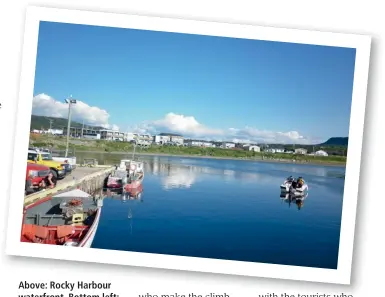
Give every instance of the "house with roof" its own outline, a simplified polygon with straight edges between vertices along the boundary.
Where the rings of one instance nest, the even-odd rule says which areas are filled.
[[[160,134],[155,136],[154,138],[154,142],[158,144],[165,144],[170,142],[173,143],[181,145],[183,145],[184,141],[184,137],[182,135],[173,133],[160,133]]]
[[[215,147],[215,146],[212,142],[205,140],[199,140],[189,139],[184,141],[184,144],[188,146],[201,147]]]
[[[262,149],[258,146],[256,145],[252,145],[248,147],[249,151],[260,152],[261,150]]]
[[[328,156],[328,153],[322,150],[319,150],[314,153],[316,156]]]
[[[303,148],[299,148],[295,149],[295,154],[303,154],[303,155],[307,154],[307,150]]]
[[[222,148],[226,148],[226,149],[230,148],[234,148],[235,147],[235,143],[231,142],[223,142],[221,146]]]

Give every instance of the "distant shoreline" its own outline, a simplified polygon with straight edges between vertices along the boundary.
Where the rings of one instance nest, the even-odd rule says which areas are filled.
[[[199,155],[181,154],[154,153],[135,152],[135,155],[152,156],[172,157],[195,158],[209,159],[228,160],[255,161],[254,162],[279,163],[287,164],[304,165],[316,165],[325,166],[342,167],[346,167],[346,163],[344,162],[316,161],[317,160],[311,161],[294,161],[290,159],[271,159],[253,158],[231,157],[206,156]],[[131,156],[133,152],[111,151],[112,152],[98,151],[79,150],[74,153],[93,153],[121,155],[126,154]],[[64,150],[59,150],[60,153]]]

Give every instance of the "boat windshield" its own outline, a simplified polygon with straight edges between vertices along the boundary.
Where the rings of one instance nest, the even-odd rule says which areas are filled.
[[[53,160],[52,157],[52,155],[48,153],[43,153],[45,154],[41,154],[42,161],[43,160]]]

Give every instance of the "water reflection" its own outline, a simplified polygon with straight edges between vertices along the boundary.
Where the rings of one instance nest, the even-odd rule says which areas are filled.
[[[329,176],[330,172],[341,171],[331,166],[324,170],[313,170],[309,165],[275,164],[260,162],[185,158],[160,156],[141,158],[144,163],[145,174],[142,190],[127,197],[117,193],[105,191],[106,198],[100,223],[93,244],[94,248],[184,256],[269,263],[336,269],[338,260],[340,226],[343,194],[343,179]],[[309,196],[298,199],[285,194],[281,196],[282,200],[278,201],[282,181],[291,174],[296,177],[302,176],[309,185]],[[300,257],[292,257],[293,253],[298,252],[298,245],[303,252]],[[291,173],[293,167],[298,167],[295,174]],[[326,172],[328,176],[318,176]],[[147,190],[144,196],[143,187]]]
[[[304,202],[308,196],[308,194],[307,192],[304,196],[300,197],[296,197],[289,194],[281,194],[280,196],[282,201],[288,204],[289,208],[290,208],[292,204],[295,204],[298,210],[301,210],[304,204]]]
[[[129,200],[136,200],[142,202],[143,202],[143,196],[142,198],[143,192],[143,185],[139,185],[138,187],[129,191],[123,192],[122,190],[108,189],[103,189],[102,194],[104,198],[111,199],[120,200],[123,202],[125,202]]]
[[[269,183],[276,183],[276,181],[271,179],[271,176],[267,176],[266,174],[254,172],[254,168],[244,167],[239,167],[238,170],[229,169],[231,164],[224,164],[219,162],[215,163],[211,163],[216,166],[200,166],[194,165],[194,162],[186,159],[175,159],[163,157],[155,157],[155,158],[144,161],[144,168],[146,173],[162,177],[161,178],[163,189],[168,190],[180,188],[190,189],[195,183],[214,175],[226,181],[233,180],[235,179],[244,182],[256,182],[254,181]]]
[[[124,193],[120,190],[108,189],[102,189],[99,195],[103,195],[104,199],[119,200],[126,205],[127,205],[128,209],[127,213],[127,217],[129,224],[130,235],[134,234],[133,233],[133,223],[135,212],[135,206],[139,203],[140,203],[144,202],[143,197],[143,185],[140,185],[140,186],[136,188]]]

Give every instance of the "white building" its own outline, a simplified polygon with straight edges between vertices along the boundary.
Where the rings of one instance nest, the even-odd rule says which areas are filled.
[[[105,130],[101,130],[97,131],[100,133],[100,139],[105,140],[113,140],[124,141],[125,135],[125,133],[124,132],[120,132],[115,130],[103,129]]]
[[[224,148],[228,149],[229,148],[233,148],[235,147],[235,143],[229,142],[223,142],[221,147]]]
[[[295,154],[307,154],[307,150],[302,148],[299,148],[295,149]]]
[[[214,147],[216,146],[212,143],[208,141],[202,140],[193,140],[189,139],[189,140],[184,141],[185,145],[189,146],[202,147]]]
[[[328,153],[322,150],[318,150],[320,151],[316,151],[315,154],[315,155],[320,156],[328,156]]]
[[[171,137],[168,135],[156,135],[154,138],[154,142],[157,144],[165,144],[171,141]]]
[[[108,130],[104,129],[106,130],[101,130],[99,131],[100,135],[100,139],[105,140],[113,140],[113,132],[115,131],[111,130]]]
[[[202,141],[202,145],[200,146],[207,147],[215,147],[215,144],[212,143],[208,141]]]
[[[265,149],[264,152],[269,153],[274,153],[277,151],[273,148],[267,148],[269,149]]]
[[[58,135],[63,135],[63,130],[61,129],[48,129],[48,130],[47,132],[51,134]]]
[[[259,146],[251,145],[253,146],[249,146],[249,151],[260,152],[261,150]]]
[[[183,145],[184,141],[184,137],[182,135],[169,133],[160,133],[160,134],[155,136],[153,140],[156,144],[162,144],[171,143],[169,142],[179,145]]]
[[[83,134],[83,138],[88,139],[93,139],[97,140],[101,139],[101,135],[98,133],[86,133],[88,134]]]
[[[171,135],[170,138],[171,138],[171,142],[173,142],[178,144],[183,145],[184,141],[184,140],[183,136],[179,135]]]
[[[188,146],[200,146],[202,145],[202,141],[194,140],[189,140],[191,139],[187,140],[186,139],[185,144]]]
[[[149,134],[139,134],[137,138],[138,140],[150,143],[151,142],[152,142],[153,137]]]
[[[126,132],[125,134],[124,132],[124,141],[129,142],[135,139],[135,134],[130,132]]]

